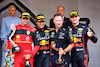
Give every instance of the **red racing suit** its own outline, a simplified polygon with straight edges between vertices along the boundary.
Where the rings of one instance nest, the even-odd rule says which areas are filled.
[[[23,26],[21,24],[16,26],[16,31],[13,37],[11,38],[14,40],[15,44],[16,44],[21,47],[20,48],[21,51],[17,52],[15,52],[14,63],[14,67],[25,67],[25,63],[26,61],[24,56],[27,54],[31,54],[33,56],[35,56],[35,55],[38,51],[40,48],[38,41],[37,42],[36,37],[34,33],[35,33],[36,30],[37,29],[30,26],[31,25]],[[30,57],[29,61],[31,65],[31,67],[33,67],[33,64],[34,60],[32,56],[31,59]],[[10,40],[8,40],[8,47],[10,50],[12,46]]]

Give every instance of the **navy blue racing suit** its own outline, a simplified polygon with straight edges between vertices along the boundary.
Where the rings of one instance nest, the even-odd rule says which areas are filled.
[[[51,41],[55,41],[56,45],[55,47],[58,48],[62,47],[64,50],[70,43],[71,45],[71,41],[70,38],[68,34],[68,30],[67,32],[65,28],[60,28],[57,33],[55,30],[55,28],[51,28],[50,35],[50,39]],[[53,49],[52,50],[52,54],[55,54],[51,56],[52,67],[57,67],[56,62],[57,59],[58,61],[59,55],[58,51],[57,51]],[[69,54],[69,52],[65,53],[67,54],[62,55],[62,58],[65,59],[65,67],[69,67],[70,62],[71,62]]]
[[[79,23],[80,24],[75,27],[71,26],[68,26],[69,33],[71,41],[74,43],[74,47],[71,52],[71,53],[72,67],[87,67],[88,66],[88,62],[89,58],[88,55],[87,42],[89,38],[92,42],[96,43],[97,41],[97,39],[94,32],[93,31],[89,26]],[[89,28],[91,33],[92,33],[92,37],[88,37],[87,33],[88,31]]]
[[[50,45],[49,41],[50,39],[49,28],[45,27],[42,29],[38,29],[38,27],[36,33],[35,31],[36,37],[40,45],[40,49],[37,53],[35,57],[35,64],[34,62],[35,67],[50,67]]]

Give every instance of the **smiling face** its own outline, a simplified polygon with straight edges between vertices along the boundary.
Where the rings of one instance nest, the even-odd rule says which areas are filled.
[[[44,28],[45,24],[45,21],[39,21],[41,22],[36,22],[37,28],[40,29]]]
[[[53,21],[55,24],[56,29],[57,28],[61,28],[63,24],[63,18],[60,16],[55,16]]]
[[[76,26],[79,24],[80,16],[72,16],[69,18],[73,25]]]

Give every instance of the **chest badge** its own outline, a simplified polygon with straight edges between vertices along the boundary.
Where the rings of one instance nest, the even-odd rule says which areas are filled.
[[[31,34],[30,33],[30,31],[27,31],[27,35]]]
[[[43,40],[39,42],[40,45],[44,45],[49,44],[49,41]]]
[[[78,28],[79,31],[82,31],[84,29],[82,28]]]
[[[46,30],[43,32],[48,33],[49,33],[49,30]]]

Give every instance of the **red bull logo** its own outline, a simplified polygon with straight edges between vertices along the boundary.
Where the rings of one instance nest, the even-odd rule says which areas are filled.
[[[71,41],[75,43],[80,42],[82,42],[81,39],[82,38],[71,37]]]
[[[40,45],[44,45],[49,44],[49,41],[43,40],[39,42]]]

